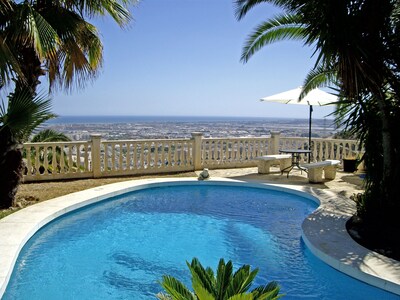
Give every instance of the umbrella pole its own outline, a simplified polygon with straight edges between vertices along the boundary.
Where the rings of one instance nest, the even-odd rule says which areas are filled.
[[[312,115],[313,109],[312,105],[309,105],[310,109],[309,107],[309,139],[308,150],[311,150],[311,135],[312,119]],[[311,158],[311,153],[309,153],[308,161],[310,164]]]

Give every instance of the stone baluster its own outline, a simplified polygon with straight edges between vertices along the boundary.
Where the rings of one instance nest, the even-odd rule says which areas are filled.
[[[140,165],[142,169],[145,169],[146,165],[146,155],[145,151],[148,151],[146,150],[147,144],[144,142],[139,145],[141,145],[140,150]]]
[[[69,171],[70,173],[73,172],[73,166],[72,151],[72,147],[69,143],[68,148],[68,161]]]
[[[167,142],[167,144],[166,144],[168,148],[166,149],[168,149],[167,160],[167,165],[168,167],[172,167],[171,161],[172,157],[171,158],[172,148],[172,144],[171,142]]]
[[[235,162],[238,158],[238,151],[240,150],[238,150],[240,146],[240,144],[239,140],[236,140],[234,143],[234,154],[233,158]]]
[[[45,146],[43,148],[43,154],[44,160],[43,167],[44,165],[44,170],[43,174],[47,174],[48,172],[48,148],[49,147]]]
[[[88,150],[88,145],[86,142],[83,146],[84,156],[84,172],[87,172],[89,169],[88,152],[89,148]]]
[[[205,141],[203,149],[204,153],[204,158],[203,156],[204,162],[208,163],[209,162],[210,154],[210,143],[209,141]]]
[[[178,158],[179,164],[180,166],[184,166],[184,158],[183,154],[184,150],[184,144],[183,142],[179,142],[179,149]]]
[[[156,142],[155,141],[152,147],[154,147],[154,168],[158,168],[159,156],[159,152],[158,150],[159,144]]]
[[[35,157],[34,166],[36,174],[34,175],[39,175],[39,161],[40,151],[40,147],[38,146],[33,147],[35,148]]]
[[[129,142],[127,142],[126,147],[126,170],[131,170],[131,143]]]
[[[213,147],[212,152],[213,153],[212,160],[213,158],[212,162],[214,165],[217,160],[218,156],[217,150],[218,152],[218,141],[216,140],[212,143]]]
[[[27,170],[27,174],[30,175],[32,174],[32,167],[31,152],[31,148],[30,146],[26,148],[26,153],[27,165],[26,163]]]
[[[327,152],[328,144],[324,142],[319,142],[319,146],[320,145],[318,153],[318,157],[320,161],[324,158],[326,159],[327,155]],[[316,142],[314,139],[314,149],[312,150],[316,151]],[[314,161],[316,159],[315,155],[314,157]]]
[[[52,168],[52,172],[53,174],[57,173],[57,163],[56,146],[54,145],[50,145],[50,147],[52,155],[52,160],[51,164]]]
[[[119,143],[117,144],[119,151],[118,160],[118,164],[117,169],[120,171],[124,170],[123,169],[123,152],[124,146],[123,148],[124,143]]]
[[[113,143],[109,145],[111,145],[111,171],[115,171],[116,170],[115,157],[115,144]]]
[[[162,140],[158,146],[160,150],[160,154],[159,162],[160,164],[159,166],[162,170],[165,166],[165,144]]]
[[[253,151],[252,150],[252,154],[251,158],[254,159],[256,156],[257,158],[257,150],[259,146],[256,140],[252,140],[251,142]]]
[[[76,153],[77,167],[77,171],[80,172],[81,172],[81,144],[78,143],[76,146]]]
[[[139,161],[138,157],[137,148],[138,147],[137,143],[134,143],[133,146],[133,162],[132,160],[133,165],[133,169],[137,169],[139,166]]]
[[[65,146],[63,145],[61,146],[60,147],[60,173],[65,173]]]
[[[147,151],[146,162],[147,168],[151,168],[152,154],[152,144],[150,141],[147,145]]]
[[[182,156],[182,160],[183,166],[186,166],[188,161],[187,152],[187,144],[186,142],[182,142],[182,153],[181,151]]]

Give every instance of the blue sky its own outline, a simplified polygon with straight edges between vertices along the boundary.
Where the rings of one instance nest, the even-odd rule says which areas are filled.
[[[304,46],[299,42],[281,42],[265,48],[259,52],[246,64],[240,62],[241,51],[246,38],[257,24],[278,13],[277,9],[269,5],[261,5],[253,10],[240,23],[235,19],[233,0],[143,0],[132,11],[135,21],[126,29],[122,30],[108,18],[91,21],[99,27],[104,46],[104,65],[100,75],[93,83],[88,84],[84,90],[75,91],[67,95],[62,92],[56,92],[53,96],[54,111],[60,115],[154,115],[271,117],[287,117],[308,118],[308,107],[299,105],[288,105],[258,102],[259,98],[282,92],[301,85],[305,76],[315,63],[315,58],[311,58],[313,49]],[[333,111],[328,107],[314,109],[314,117],[321,118]]]

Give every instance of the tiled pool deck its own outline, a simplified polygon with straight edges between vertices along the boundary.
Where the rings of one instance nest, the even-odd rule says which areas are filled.
[[[345,223],[354,212],[355,208],[354,203],[348,199],[349,195],[360,191],[356,183],[360,181],[357,176],[339,172],[335,180],[319,184],[308,184],[304,173],[295,172],[288,178],[281,176],[279,172],[268,175],[259,175],[256,168],[219,170],[210,171],[211,181],[217,183],[239,182],[252,185],[268,184],[276,188],[288,188],[296,191],[305,192],[319,199],[321,206],[303,222],[302,227],[304,241],[314,254],[333,267],[347,274],[370,284],[400,295],[400,262],[385,257],[360,246],[351,239],[345,228]],[[0,220],[0,297],[3,295],[18,254],[25,243],[37,230],[50,221],[65,213],[106,198],[141,188],[168,182],[173,182],[179,184],[189,184],[193,182],[197,182],[197,178],[160,178],[125,181],[95,188],[63,196],[28,207]]]

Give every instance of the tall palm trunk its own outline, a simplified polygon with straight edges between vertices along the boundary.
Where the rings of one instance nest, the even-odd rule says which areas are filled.
[[[382,167],[381,182],[376,182],[374,188],[375,190],[371,196],[378,199],[369,199],[369,201],[376,201],[379,206],[376,208],[380,211],[374,213],[372,210],[370,213],[375,215],[375,224],[380,224],[390,226],[400,226],[400,221],[398,217],[398,212],[400,208],[400,203],[398,200],[398,184],[399,176],[398,172],[399,164],[398,165],[396,154],[399,150],[399,142],[395,138],[393,130],[396,127],[391,118],[390,114],[385,106],[385,102],[377,100],[377,103],[379,108],[379,112],[382,129],[381,135],[382,139]]]
[[[42,76],[46,75],[46,71],[42,67],[40,60],[37,55],[34,49],[28,47],[24,47],[24,48],[20,50],[21,55],[20,56],[21,62],[22,60],[21,70],[25,78],[19,77],[17,79],[15,91],[25,91],[27,87],[31,90],[33,97],[35,94],[37,86],[41,83],[39,79]]]
[[[0,129],[0,187],[0,208],[8,208],[14,205],[15,197],[20,183],[23,177],[23,171],[24,167],[22,150],[20,146],[20,141],[14,138],[12,133],[7,127],[3,126]],[[45,72],[42,68],[40,61],[35,52],[32,48],[26,48],[21,51],[23,63],[21,68],[24,78],[20,77],[16,80],[16,87],[14,93],[14,97],[9,97],[9,102],[19,98],[23,94],[29,93],[29,98],[34,99],[36,95],[36,87],[40,84],[39,77],[45,75]]]
[[[24,167],[22,156],[22,152],[15,140],[14,140],[10,131],[3,127],[0,127],[0,173],[0,193],[1,197],[0,202],[0,208],[8,208],[12,206],[14,201],[18,186],[21,181]]]
[[[382,145],[383,157],[382,155],[383,163],[383,173],[382,175],[384,183],[389,183],[392,176],[392,167],[393,169],[392,160],[392,153],[393,151],[391,138],[390,125],[389,123],[390,117],[386,112],[387,112],[385,105],[385,101],[380,97],[377,102],[380,112],[382,127]],[[386,198],[385,201],[390,201],[390,192],[385,188],[391,188],[387,184],[383,184],[384,190],[382,191],[384,194],[382,198]]]

